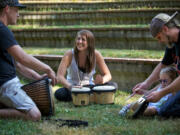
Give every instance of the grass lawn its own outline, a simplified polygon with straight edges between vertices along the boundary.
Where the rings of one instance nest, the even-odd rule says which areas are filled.
[[[137,58],[154,59],[161,59],[163,57],[164,51],[162,50],[156,50],[158,51],[154,50],[128,50],[112,49],[96,49],[99,50],[101,52],[104,57],[108,57],[121,58]],[[23,47],[23,48],[28,54],[39,55],[44,55],[48,54],[53,55],[64,55],[64,53],[68,50],[72,48],[44,48],[28,47]]]
[[[104,8],[100,7],[102,8],[97,8],[97,9],[89,7],[88,9],[75,9],[71,8],[67,9],[61,9],[60,7],[58,8],[44,8],[42,7],[38,9],[38,12],[37,10],[32,8],[33,9],[24,9],[20,10],[19,14],[20,13],[21,16],[21,13],[36,13],[36,14],[40,12],[57,12],[64,13],[73,12],[71,11],[76,12],[81,12],[96,11],[116,11],[120,9],[115,9],[115,7],[109,8],[111,7],[107,8],[109,7],[105,8],[107,7]],[[157,10],[162,8],[154,7],[144,6],[142,7],[138,7],[134,8],[128,7],[130,8],[125,7],[121,7],[121,10],[127,11],[128,10],[150,10],[154,9]]]
[[[138,99],[140,97],[134,97],[126,102],[125,100],[129,94],[123,91],[117,90],[115,96],[115,101],[113,105],[107,105],[91,104],[87,106],[81,107],[75,107],[70,101],[69,103],[65,102],[60,102],[55,99],[55,115],[48,120],[44,118],[39,122],[35,122],[27,121],[27,122],[20,120],[6,120],[0,119],[0,135],[179,135],[180,133],[179,126],[180,128],[180,119],[167,119],[165,120],[158,117],[141,117],[134,120],[128,117],[119,117],[118,113],[122,106],[128,103],[130,103]],[[104,49],[98,49],[104,57],[117,57],[140,58],[153,58],[160,59],[163,55],[163,51],[157,51],[135,50],[126,50]],[[58,48],[30,48],[24,47],[25,51],[30,54],[48,54],[63,55],[69,48],[62,49]],[[57,118],[88,121],[88,127],[80,127],[78,128],[65,126],[61,127],[58,126],[59,122],[52,121]],[[53,87],[53,92],[60,87],[60,86]],[[25,82],[22,79],[22,83],[27,83]]]
[[[140,24],[124,25],[119,25],[115,24],[109,25],[95,25],[91,24],[87,25],[70,25],[54,26],[56,25],[50,26],[42,26],[34,24],[35,25],[29,24],[31,25],[26,24],[28,25],[10,25],[7,27],[13,30],[20,29],[52,29],[54,28],[59,29],[63,29],[78,28],[148,28],[148,25],[144,24]]]
[[[113,105],[105,105],[91,104],[87,106],[83,107],[76,107],[70,102],[68,103],[55,100],[55,116],[51,117],[51,119],[51,120],[45,120],[44,118],[39,122],[25,122],[21,120],[0,120],[0,134],[3,135],[179,135],[180,133],[179,126],[180,128],[180,119],[172,119],[164,120],[157,117],[141,117],[134,120],[130,118],[126,117],[119,117],[118,113],[122,106],[126,104],[125,100],[129,94],[121,91],[116,91],[115,102]],[[57,119],[59,118],[66,119],[79,120],[88,121],[88,127],[79,127],[79,128],[63,126],[64,127],[58,127],[59,122],[53,121],[52,119]],[[128,101],[128,103],[132,102],[139,97],[134,97]],[[57,85],[54,90],[58,88]]]

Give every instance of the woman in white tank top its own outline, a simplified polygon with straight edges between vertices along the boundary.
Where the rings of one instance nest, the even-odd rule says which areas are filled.
[[[62,59],[58,69],[57,76],[58,83],[62,84],[63,88],[58,89],[55,93],[55,97],[59,100],[64,101],[70,101],[72,100],[71,95],[71,91],[72,87],[79,87],[85,85],[89,85],[104,84],[110,81],[112,77],[110,72],[105,62],[103,57],[99,51],[95,50],[95,39],[93,33],[87,30],[82,30],[78,32],[75,40],[75,44],[74,49],[67,51]],[[95,74],[95,71],[96,65],[101,73],[96,75],[95,79],[93,79],[93,75]],[[67,76],[65,79],[66,71],[67,72]]]

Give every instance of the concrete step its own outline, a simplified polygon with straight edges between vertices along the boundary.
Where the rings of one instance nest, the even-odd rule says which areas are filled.
[[[103,2],[103,1],[106,1],[106,2],[113,2],[113,1],[124,1],[124,0],[20,0],[20,2],[74,2],[74,3],[77,3],[77,2]],[[130,0],[131,1],[131,0]],[[132,1],[133,1],[133,0]]]
[[[23,29],[13,30],[14,33],[17,40],[20,44],[21,45],[25,46],[54,47],[60,48],[69,47],[73,47],[74,45],[74,40],[78,30],[84,29],[88,29],[90,30],[94,33],[96,40],[96,47],[99,48],[107,48],[114,49],[112,48],[119,49],[133,49],[154,50],[160,50],[164,49],[164,45],[157,44],[159,43],[153,39],[149,31],[149,27],[141,28],[123,28],[119,27],[105,28],[91,28],[83,27],[81,28],[57,28],[37,29]]]
[[[18,24],[21,25],[27,25],[25,24],[34,25],[48,26],[59,25],[66,25],[64,26],[71,25],[96,25],[121,24],[149,24],[152,18],[157,14],[162,12],[170,15],[174,13],[175,11],[179,11],[180,13],[180,8],[166,8],[162,9],[153,9],[125,10],[118,10],[90,11],[86,11],[66,12],[20,12],[20,16],[18,20]],[[180,16],[177,16],[177,19],[180,20]]]
[[[180,3],[179,0],[139,0],[127,0],[115,2],[116,1],[111,0],[111,2],[104,0],[97,2],[98,1],[91,2],[83,0],[82,2],[73,2],[69,1],[69,0],[65,2],[61,1],[28,1],[26,0],[21,2],[22,3],[26,5],[27,5],[26,11],[47,11],[54,10],[52,11],[69,10],[67,11],[74,10],[91,10],[110,9],[119,9],[134,8],[138,8],[136,9],[143,8],[167,8],[165,7],[172,8],[176,8],[180,7]]]

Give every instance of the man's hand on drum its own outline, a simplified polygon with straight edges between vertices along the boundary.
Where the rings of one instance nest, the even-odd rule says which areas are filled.
[[[44,78],[48,76],[46,73],[41,75],[40,75],[38,79],[39,80]]]
[[[103,84],[103,77],[99,74],[97,74],[95,78],[95,79],[94,83],[97,84]]]
[[[42,79],[47,76],[47,74],[43,74],[41,75],[38,73],[32,70],[31,74],[32,73],[33,73],[32,76],[33,81],[34,80],[38,80]]]
[[[57,80],[55,72],[53,70],[49,70],[49,73],[48,71],[47,75],[51,80],[52,78],[52,85],[54,86],[57,82]]]

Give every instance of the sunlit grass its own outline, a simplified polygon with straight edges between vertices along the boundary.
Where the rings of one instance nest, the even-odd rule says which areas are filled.
[[[62,26],[64,25],[60,26],[43,26],[37,25],[33,24],[35,25],[15,25],[7,26],[11,29],[43,29],[41,28],[45,29],[60,28],[64,29],[79,28],[148,28],[148,25],[146,24],[142,24],[122,25],[113,24],[111,25],[92,25],[94,24],[86,25],[66,25]]]
[[[162,50],[131,50],[112,49],[96,49],[98,50],[102,53],[103,57],[107,57],[122,58],[137,58],[154,59],[161,59],[163,57],[164,51]],[[28,47],[23,47],[23,48],[28,54],[39,55],[64,55],[64,54],[66,51],[72,49],[70,48],[44,48]]]
[[[86,106],[75,107],[72,102],[60,102],[55,99],[55,115],[48,120],[44,118],[39,122],[33,122],[27,121],[27,122],[20,120],[0,120],[0,134],[3,135],[153,135],[180,135],[179,125],[180,127],[180,119],[174,119],[163,120],[156,117],[150,117],[152,118],[145,117],[141,117],[135,120],[130,118],[131,114],[128,114],[128,117],[119,117],[118,113],[122,106],[135,101],[140,97],[136,96],[131,99],[127,101],[125,99],[131,94],[124,91],[117,90],[115,94],[114,104],[108,105],[101,105],[92,103]],[[82,120],[88,122],[88,127],[69,127],[65,126],[61,127],[58,126],[59,122],[53,120],[60,118],[62,119],[75,120]],[[60,86],[56,86],[52,88],[54,92]],[[23,81],[23,79],[22,82],[27,83]]]
[[[111,8],[112,7],[106,8],[99,7],[95,8],[91,8],[90,5],[88,9],[87,8],[85,9],[82,8],[76,9],[71,8],[67,9],[61,9],[61,7],[57,8],[43,8],[43,7],[37,10],[38,9],[28,9],[20,10],[20,16],[22,12],[23,13],[28,13],[32,14],[30,13],[38,14],[38,12],[57,12],[64,13],[73,12],[71,11],[76,12],[83,12],[94,11],[92,12],[97,11],[116,11],[120,9],[121,11],[125,10],[124,11],[130,10],[128,11],[133,10],[150,10],[154,9],[156,10],[161,9],[163,8],[153,7],[146,6],[133,8],[134,7],[130,8],[132,7],[127,8],[125,5],[125,7],[117,8],[118,7],[114,8],[113,7]]]
[[[65,126],[65,127],[58,128],[57,123],[52,121],[44,121],[40,124],[40,128],[44,134],[48,134],[55,135],[59,134],[68,135],[74,134],[75,135],[115,135],[135,135],[135,134],[139,135],[143,134],[149,135],[153,134],[160,135],[169,134],[178,135],[180,131],[178,130],[178,126],[180,126],[179,122],[180,120],[166,120],[160,121],[157,117],[153,118],[146,118],[142,117],[136,120],[132,120],[130,117],[131,114],[128,114],[128,117],[120,117],[118,114],[119,110],[121,109],[123,105],[136,101],[139,97],[140,96],[136,96],[131,99],[127,102],[125,100],[129,94],[125,92],[121,91],[116,91],[115,97],[115,101],[113,105],[105,105],[91,104],[87,106],[83,107],[76,107],[70,102],[71,103],[60,102],[56,100],[55,99],[56,111],[56,115],[52,119],[60,118],[67,119],[72,119],[88,121],[89,125],[88,127],[84,128],[83,127],[77,128],[69,128]]]
[[[0,119],[0,134],[3,135],[26,135],[24,134],[29,135],[39,135],[41,134],[41,130],[42,129],[38,128],[39,122],[33,123],[35,122],[30,122],[30,121],[28,122],[20,120],[6,120]]]

